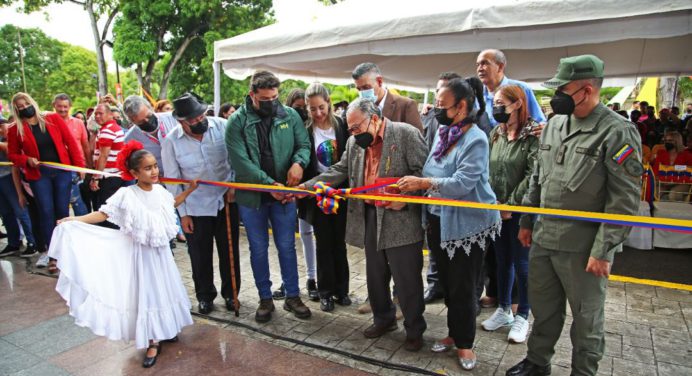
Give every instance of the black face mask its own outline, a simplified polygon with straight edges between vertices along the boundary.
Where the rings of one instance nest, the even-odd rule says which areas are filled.
[[[435,107],[434,110],[435,117],[439,124],[442,125],[448,126],[452,124],[453,120],[453,118],[448,117],[447,113],[448,107],[447,109],[443,108],[439,108]]]
[[[307,111],[303,108],[295,108],[295,109],[303,121],[304,123],[308,118],[308,116]]]
[[[33,105],[31,105],[19,111],[18,112],[20,116],[20,117],[25,118],[25,119],[34,117],[36,115],[36,111]]]
[[[364,149],[366,149],[371,145],[374,140],[374,138],[369,132],[370,122],[369,120],[368,126],[365,132],[355,135],[354,134],[355,142],[358,146],[359,146]]]
[[[258,116],[265,118],[270,118],[276,116],[277,111],[279,104],[278,98],[273,100],[259,101],[259,108],[255,110]]]
[[[675,144],[667,142],[665,143],[664,144],[665,148],[667,151],[671,151],[675,149]]]
[[[550,102],[551,107],[554,113],[558,115],[571,115],[574,111],[576,105],[572,96],[576,94],[584,88],[584,86],[571,95],[566,94],[561,91],[556,91]],[[586,99],[584,98],[580,104]]]
[[[156,131],[158,128],[158,118],[153,114],[151,114],[143,124],[138,124],[139,127],[142,131],[150,133]]]
[[[500,106],[493,106],[493,111],[492,115],[495,120],[499,123],[507,123],[510,118],[511,113],[506,113],[506,106],[502,105],[498,105]]]
[[[208,121],[206,117],[205,118],[196,124],[192,125],[189,126],[192,133],[195,134],[200,135],[198,134],[203,134],[207,131],[208,127]]]

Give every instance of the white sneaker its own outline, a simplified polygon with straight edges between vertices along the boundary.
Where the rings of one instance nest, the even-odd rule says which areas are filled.
[[[509,326],[513,324],[514,320],[511,310],[506,311],[502,308],[497,308],[491,317],[486,320],[482,322],[481,326],[488,331],[494,331],[502,327]]]
[[[527,319],[526,319],[521,316],[517,315],[512,326],[508,336],[508,341],[515,343],[523,343],[526,339],[528,332],[529,327],[529,323]]]
[[[40,268],[44,268],[48,266],[49,262],[49,258],[46,251],[45,253],[41,253],[36,263],[36,267]]]

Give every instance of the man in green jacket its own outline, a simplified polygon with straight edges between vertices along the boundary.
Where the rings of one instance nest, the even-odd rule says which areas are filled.
[[[236,182],[282,186],[296,186],[302,178],[304,168],[308,165],[310,156],[310,142],[301,118],[294,109],[281,105],[278,98],[280,81],[272,72],[260,71],[251,77],[250,91],[244,103],[229,120],[225,138],[228,154],[236,172]],[[292,196],[279,193],[264,193],[248,191],[237,191],[236,196],[240,215],[244,223],[250,247],[251,265],[260,299],[255,318],[257,322],[268,322],[274,309],[273,305],[268,257],[269,235],[268,223],[271,222],[274,241],[278,252],[282,278],[286,291],[285,310],[292,312],[299,318],[311,317],[311,311],[304,305],[299,296],[297,262],[295,244],[296,205]]]

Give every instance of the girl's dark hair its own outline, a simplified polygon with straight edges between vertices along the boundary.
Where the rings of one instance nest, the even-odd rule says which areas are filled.
[[[219,111],[220,117],[222,113],[223,114],[224,114],[229,111],[231,107],[238,108],[233,105],[233,104],[227,102],[221,105]]]
[[[139,166],[141,162],[146,156],[151,154],[150,152],[144,149],[140,149],[131,153],[126,162],[126,166],[128,170],[138,170]]]
[[[468,116],[475,124],[485,111],[485,101],[483,95],[483,84],[477,77],[473,76],[465,79],[461,78],[455,78],[448,81],[443,87],[448,88],[452,93],[457,104],[462,100],[464,100],[467,106]],[[474,112],[474,106],[477,100],[479,107],[478,111]]]

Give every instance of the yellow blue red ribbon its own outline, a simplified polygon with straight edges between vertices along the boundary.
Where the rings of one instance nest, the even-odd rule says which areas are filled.
[[[692,220],[640,216],[571,210],[482,203],[440,198],[392,194],[371,194],[365,193],[371,190],[393,185],[394,180],[379,183],[381,184],[352,188],[347,191],[335,190],[329,197],[333,198],[336,202],[327,206],[328,211],[334,211],[333,207],[338,207],[338,200],[343,198],[379,201],[401,202],[409,204],[441,205],[486,210],[508,211],[518,213],[550,216],[573,220],[578,220],[625,226],[643,227],[685,233],[692,233]],[[293,187],[258,184],[210,181],[201,180],[197,183],[237,189],[262,192],[273,192],[303,196],[308,195],[317,196],[317,192]],[[113,175],[101,171],[48,162],[39,162],[51,168],[57,168],[68,171],[83,172],[92,174]],[[160,178],[161,182],[167,184],[190,184],[191,180],[164,178]],[[12,165],[12,162],[0,162],[0,166]]]

